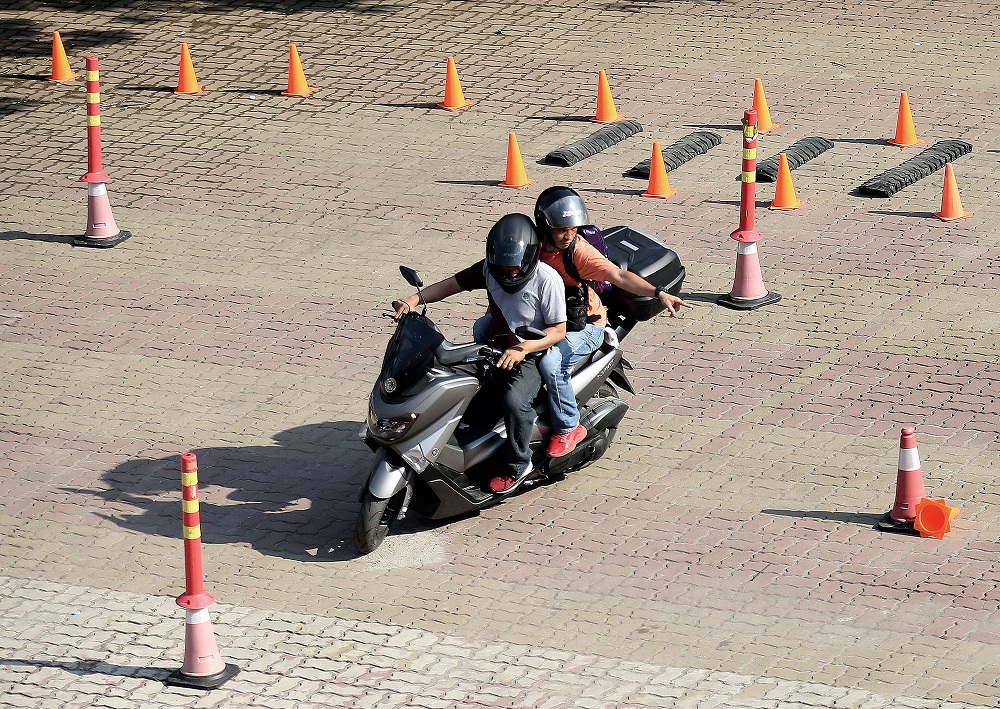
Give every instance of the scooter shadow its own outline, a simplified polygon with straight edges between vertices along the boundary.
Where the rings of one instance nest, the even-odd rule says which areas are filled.
[[[359,508],[359,495],[370,468],[372,453],[358,437],[362,422],[340,421],[299,426],[274,435],[274,446],[220,447],[191,450],[197,455],[200,520],[204,544],[245,544],[264,554],[306,561],[334,561],[358,558],[351,535]],[[164,458],[131,460],[103,474],[104,489],[70,490],[103,499],[99,516],[134,532],[176,538],[180,533],[180,454]],[[430,528],[419,520],[406,519],[393,529],[393,534],[415,533]]]

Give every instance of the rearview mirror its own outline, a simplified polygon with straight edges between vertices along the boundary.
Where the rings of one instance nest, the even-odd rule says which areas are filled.
[[[408,284],[416,288],[422,288],[423,283],[418,273],[414,269],[404,266],[399,267],[400,272]]]

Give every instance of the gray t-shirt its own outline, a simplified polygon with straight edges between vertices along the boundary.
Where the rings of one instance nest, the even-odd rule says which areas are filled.
[[[486,288],[489,300],[489,311],[493,316],[490,339],[502,338],[521,326],[530,326],[540,329],[566,321],[566,296],[563,280],[556,270],[544,263],[539,263],[531,277],[520,290],[512,294],[505,292],[489,273],[484,260],[460,272],[455,276],[463,290]]]

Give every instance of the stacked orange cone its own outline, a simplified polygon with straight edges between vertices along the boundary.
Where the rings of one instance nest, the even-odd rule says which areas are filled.
[[[197,81],[189,49],[187,43],[181,43],[181,51],[178,84],[174,92],[176,94],[195,94],[203,92],[203,88]]]
[[[57,31],[53,33],[52,52],[52,72],[48,80],[54,82],[69,82],[76,79],[76,75],[71,69],[61,40],[60,33]]]
[[[969,217],[970,213],[964,211],[959,194],[956,180],[951,162],[945,165],[945,181],[942,199],[941,210],[933,215],[943,221],[949,222]]]
[[[887,140],[888,143],[902,148],[915,146],[923,144],[923,140],[918,138],[916,134],[907,93],[905,91],[901,93],[899,104],[896,132],[894,137]]]
[[[445,97],[442,103],[438,103],[436,107],[455,112],[467,108],[473,104],[464,98],[464,95],[455,63],[453,57],[448,57],[447,62],[445,93]]]
[[[510,132],[508,138],[508,142],[506,172],[505,181],[498,183],[500,187],[520,189],[534,182],[527,177],[524,166],[518,143],[514,132]]]
[[[289,72],[287,89],[280,95],[295,97],[307,97],[316,90],[308,85],[299,57],[296,45],[292,43],[289,50]]]
[[[668,198],[677,193],[676,189],[671,188],[662,155],[661,147],[658,141],[654,141],[650,165],[650,170],[648,188],[641,196],[648,198]]]
[[[597,123],[608,124],[619,121],[622,117],[617,111],[614,101],[612,97],[609,84],[605,70],[601,69],[599,75],[598,100],[596,114],[590,120]]]
[[[790,170],[785,153],[780,153],[779,158],[779,168],[776,185],[775,196],[770,205],[770,209],[781,210],[794,210],[801,206],[801,202],[797,197],[795,193]]]

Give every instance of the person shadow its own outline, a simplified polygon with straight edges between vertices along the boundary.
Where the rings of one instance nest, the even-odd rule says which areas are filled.
[[[191,450],[197,456],[199,509],[203,543],[247,545],[264,554],[305,561],[343,561],[359,557],[352,540],[361,490],[367,479],[373,454],[358,435],[363,424],[353,421],[338,421],[304,425],[275,434],[273,446],[215,447]],[[66,491],[94,495],[104,500],[99,516],[126,529],[145,534],[177,538],[181,535],[180,450],[177,455],[161,458],[132,459],[104,473],[100,489]],[[422,531],[427,525],[409,516],[393,527],[393,535]]]

